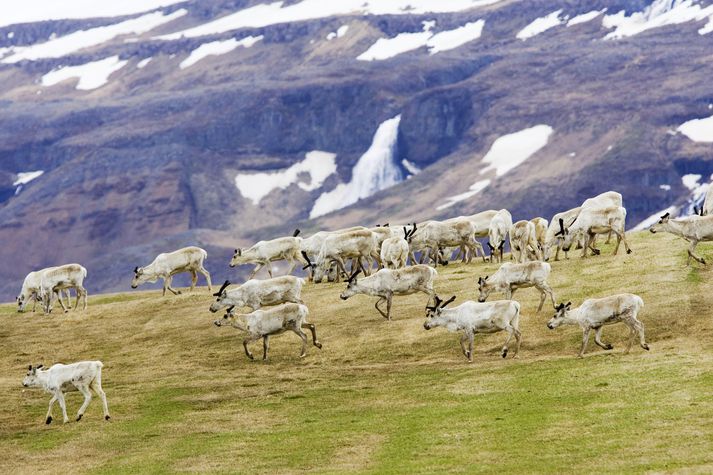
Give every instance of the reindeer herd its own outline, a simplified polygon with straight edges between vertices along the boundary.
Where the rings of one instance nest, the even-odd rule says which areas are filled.
[[[506,331],[507,337],[502,349],[503,359],[508,353],[510,340],[514,336],[517,345],[511,356],[517,356],[521,341],[519,325],[521,305],[512,298],[518,289],[533,287],[540,293],[539,313],[547,299],[551,302],[555,313],[546,326],[552,330],[563,324],[579,325],[584,333],[579,357],[584,355],[591,330],[595,330],[595,344],[609,351],[613,346],[601,341],[602,327],[622,322],[631,330],[627,353],[637,336],[642,349],[648,350],[643,325],[637,318],[644,302],[638,295],[622,294],[586,300],[575,309],[570,302],[557,304],[553,288],[547,283],[552,269],[546,261],[567,254],[573,247],[582,249],[582,257],[601,254],[595,243],[600,235],[616,238],[615,256],[622,241],[627,253],[632,252],[626,239],[625,227],[626,213],[620,193],[610,191],[584,201],[581,206],[555,214],[550,222],[541,217],[514,222],[508,210],[488,210],[474,215],[400,225],[386,224],[369,228],[360,226],[334,231],[320,231],[307,238],[300,237],[299,228],[290,236],[259,242],[248,248],[236,248],[229,266],[254,265],[248,281],[236,287],[226,280],[217,292],[209,310],[214,313],[226,309],[223,317],[213,321],[216,326],[231,326],[245,333],[243,344],[247,357],[254,359],[247,345],[258,340],[263,340],[263,360],[268,358],[270,336],[292,331],[302,339],[300,357],[305,357],[308,341],[306,330],[310,331],[313,345],[321,349],[314,324],[308,322],[309,310],[300,296],[306,280],[290,275],[299,264],[312,284],[346,281],[346,287],[339,296],[344,301],[359,293],[377,298],[373,307],[387,320],[391,320],[393,297],[421,293],[427,294],[424,329],[442,327],[451,332],[462,333],[460,343],[464,356],[472,363],[474,334]],[[63,392],[70,390],[82,391],[86,400],[76,417],[79,421],[91,398],[90,388],[102,397],[106,420],[109,414],[101,384],[101,361],[92,361],[51,367],[30,366],[24,385],[41,387],[53,394],[46,420],[50,424],[53,402],[59,401],[67,423]],[[45,314],[50,314],[55,299],[66,312],[70,306],[69,289],[76,289],[76,309],[82,297],[85,310],[88,295],[82,284],[88,271],[77,263],[32,272],[26,277],[16,303],[21,313],[32,300],[33,308],[40,302]],[[179,273],[191,273],[191,291],[196,286],[198,273],[204,276],[211,292],[211,275],[204,267],[207,251],[197,247],[187,247],[173,252],[160,254],[147,266],[135,267],[131,287],[163,279],[163,293],[181,294],[171,286],[173,276]],[[480,255],[481,259],[502,263],[493,275],[478,278],[478,301],[468,300],[455,307],[447,308],[457,297],[441,300],[435,289],[438,265],[447,265],[451,257],[469,263]],[[688,258],[706,264],[694,251],[699,241],[713,241],[713,215],[696,215],[674,219],[667,212],[650,229],[651,233],[668,232],[689,240]],[[286,276],[273,277],[272,262],[287,261],[290,266]],[[503,262],[506,241],[510,244],[512,262]],[[270,278],[261,281],[253,278],[265,266]],[[486,301],[494,293],[503,293],[504,300]],[[487,237],[488,256],[479,240]],[[235,308],[251,308],[251,313],[238,313]],[[703,209],[713,208],[707,197]]]

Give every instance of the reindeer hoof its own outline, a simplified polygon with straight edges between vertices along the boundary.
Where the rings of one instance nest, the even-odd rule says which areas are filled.
[[[508,353],[508,349],[504,349],[502,353],[502,358],[506,358],[506,357]]]
[[[105,418],[106,421],[110,420],[110,416],[108,415],[106,415]]]
[[[46,420],[46,424],[48,425],[51,424],[51,423],[53,419],[51,416],[48,416]]]
[[[631,254],[632,252],[631,248],[630,250],[629,248],[626,252],[628,253],[626,254]]]
[[[649,351],[650,349],[648,345],[649,344],[644,344],[643,347],[646,351]]]
[[[614,348],[613,345],[609,344],[607,344],[605,348],[607,350],[612,350]]]
[[[179,290],[175,293],[178,295],[182,294],[183,293]]]
[[[83,415],[84,414],[79,414],[77,417],[76,421],[78,422],[82,419]]]
[[[320,349],[322,349],[322,344],[319,342],[315,342],[315,346]]]
[[[248,359],[254,360],[254,356],[251,354],[246,355],[250,358]]]
[[[702,264],[705,265],[706,265],[706,263],[705,259],[702,258],[701,261]]]
[[[600,255],[601,253],[602,252],[598,249],[594,249],[596,250],[593,250],[593,253],[596,255]]]

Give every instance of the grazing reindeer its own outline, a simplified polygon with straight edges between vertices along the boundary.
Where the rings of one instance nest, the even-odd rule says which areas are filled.
[[[397,269],[405,267],[408,259],[409,251],[409,245],[412,240],[413,236],[417,229],[416,223],[414,223],[413,228],[410,230],[403,226],[404,237],[394,236],[386,239],[382,242],[380,255],[382,263],[385,268],[390,268]]]
[[[418,292],[429,294],[429,302],[434,295],[433,282],[437,274],[436,270],[426,265],[420,264],[401,269],[382,269],[370,276],[357,281],[358,270],[350,276],[346,289],[341,293],[340,298],[346,300],[350,297],[357,294],[364,294],[379,297],[375,305],[376,310],[387,320],[391,320],[390,313],[393,295],[408,295]],[[379,308],[379,304],[386,301],[387,307],[386,313]]]
[[[345,259],[353,259],[352,262],[363,269],[368,275],[372,257],[381,266],[381,262],[379,254],[378,236],[370,230],[359,230],[330,235],[325,239],[315,264],[308,263],[312,268],[314,282],[321,282],[324,276],[329,270],[333,262],[337,262],[338,273],[336,278],[338,282],[342,274],[346,274]],[[369,265],[365,269],[360,261],[364,257]]]
[[[81,392],[85,399],[77,414],[77,421],[81,420],[92,398],[90,389],[102,398],[104,416],[105,420],[110,420],[106,396],[101,386],[101,371],[104,364],[100,361],[83,361],[71,364],[56,364],[45,370],[42,365],[34,366],[30,365],[28,372],[23,381],[23,387],[39,387],[52,394],[46,418],[46,424],[50,424],[53,420],[52,413],[52,408],[55,402],[59,402],[62,412],[64,424],[69,422],[64,395],[66,392],[75,391]]]
[[[643,323],[637,319],[638,313],[644,305],[643,300],[637,295],[626,293],[602,298],[585,300],[580,307],[571,310],[571,302],[557,306],[555,314],[547,325],[549,329],[554,329],[563,324],[578,325],[583,329],[583,341],[578,357],[583,357],[587,346],[591,330],[595,329],[595,344],[606,350],[614,349],[612,345],[601,342],[601,334],[603,326],[621,322],[627,325],[630,330],[629,340],[626,353],[630,351],[635,337],[638,333],[641,347],[648,351],[650,347],[645,343],[644,328]]]
[[[490,259],[491,261],[499,259],[502,263],[503,258],[505,242],[512,227],[512,215],[505,209],[501,209],[492,219],[489,226],[488,237],[488,245],[491,254]]]
[[[37,302],[40,301],[40,291],[42,275],[46,272],[54,269],[57,267],[52,267],[41,270],[30,272],[24,279],[20,294],[18,295],[16,299],[18,306],[17,312],[23,313],[31,299],[33,302],[32,312],[35,312]],[[58,290],[56,293],[58,300],[63,298],[62,294],[66,292],[67,307],[71,307],[71,298],[69,290],[65,289],[66,290]]]
[[[457,307],[450,309],[444,308],[455,299],[455,295],[444,302],[435,295],[435,305],[426,307],[426,320],[423,327],[427,330],[436,327],[444,327],[451,332],[463,332],[460,342],[461,348],[468,361],[472,363],[474,335],[478,333],[495,333],[501,331],[506,331],[508,336],[502,349],[502,357],[506,358],[508,351],[508,345],[512,337],[515,336],[517,344],[513,357],[517,356],[521,342],[521,333],[519,329],[520,303],[513,301],[498,301],[487,303],[480,303],[472,301],[467,301]],[[470,343],[466,351],[465,344],[466,339]]]
[[[577,207],[564,212],[555,214],[549,224],[545,237],[545,241],[543,255],[545,261],[549,260],[554,249],[555,253],[554,260],[559,261],[559,252],[562,248],[562,244],[565,237],[569,232],[569,228],[575,221],[581,211],[581,207]],[[567,260],[567,251],[564,251]]]
[[[248,279],[252,279],[255,275],[262,267],[266,266],[269,276],[273,278],[271,262],[275,261],[284,260],[290,262],[291,266],[287,274],[291,274],[298,262],[306,264],[302,259],[301,248],[301,243],[302,239],[298,237],[300,230],[296,229],[291,237],[284,237],[266,241],[260,241],[249,248],[245,249],[237,248],[229,264],[230,267],[246,264],[256,264]]]
[[[650,227],[650,232],[655,233],[661,231],[670,233],[682,237],[690,242],[688,250],[687,266],[690,265],[690,259],[692,258],[701,264],[706,265],[705,259],[694,254],[695,248],[699,242],[706,242],[713,241],[713,215],[702,216],[696,219],[671,219],[669,212],[660,217],[659,221]]]
[[[488,210],[477,213],[473,215],[450,218],[444,221],[447,223],[459,221],[465,219],[471,222],[474,227],[474,238],[483,238],[488,237],[488,235],[491,219],[499,212],[495,210]],[[468,250],[463,246],[461,246],[458,253],[455,258],[457,260],[461,254],[465,254]]]
[[[248,337],[244,339],[243,344],[246,354],[250,359],[254,358],[247,345],[252,342],[263,338],[263,360],[267,360],[269,348],[269,337],[283,333],[289,330],[297,334],[302,340],[301,358],[306,357],[307,335],[301,330],[306,327],[311,331],[314,345],[321,350],[322,345],[317,339],[315,325],[306,321],[309,313],[308,309],[304,304],[286,303],[263,310],[257,310],[251,313],[235,315],[228,313],[224,314],[223,319],[215,320],[214,324],[219,327],[228,324],[240,330],[248,333]],[[240,322],[240,317],[245,318],[245,323]]]
[[[479,286],[479,302],[485,302],[492,291],[504,292],[506,300],[511,300],[513,295],[517,289],[530,287],[534,287],[540,291],[541,297],[537,312],[541,310],[547,295],[552,301],[553,308],[555,305],[555,299],[553,291],[547,282],[549,276],[551,271],[551,266],[547,263],[536,261],[522,264],[510,263],[504,263],[492,277],[479,278],[478,282]]]
[[[47,269],[41,274],[39,294],[40,299],[43,303],[45,314],[49,314],[52,309],[52,298],[54,294],[59,295],[60,291],[72,288],[76,289],[76,295],[75,310],[79,307],[80,297],[83,301],[83,310],[87,309],[87,292],[83,285],[84,280],[87,275],[87,269],[78,264],[67,264]],[[58,300],[65,313],[68,311],[60,297]]]
[[[190,246],[168,253],[162,253],[157,256],[152,263],[144,267],[135,267],[134,272],[134,277],[130,286],[134,289],[147,282],[155,283],[159,278],[163,280],[163,288],[162,295],[165,295],[167,289],[175,295],[182,293],[171,287],[173,276],[179,273],[190,272],[192,277],[190,291],[194,289],[197,282],[197,273],[201,273],[206,279],[209,292],[211,289],[211,281],[209,272],[203,266],[204,262],[207,257],[207,252],[199,247]]]
[[[546,235],[549,223],[545,218],[537,217],[530,220],[530,221],[535,227],[535,234],[539,249],[541,253],[544,252],[545,243]]]
[[[537,260],[542,260],[541,254],[537,240],[535,224],[530,221],[522,220],[513,224],[510,230],[509,235],[511,251],[512,255],[516,262],[525,263],[528,259],[528,255],[531,251]]]
[[[585,237],[584,242],[582,257],[587,257],[587,250],[589,247],[595,255],[601,254],[599,250],[594,248],[594,240],[597,234],[604,234],[612,231],[617,237],[617,243],[613,255],[618,253],[619,245],[623,241],[627,254],[632,252],[626,239],[625,229],[626,209],[622,207],[611,207],[602,209],[590,208],[583,208],[576,220],[570,227],[564,237],[562,245],[563,250],[568,251],[571,247],[573,242],[581,237]]]

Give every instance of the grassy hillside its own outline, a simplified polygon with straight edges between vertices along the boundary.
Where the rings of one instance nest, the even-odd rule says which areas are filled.
[[[505,334],[478,336],[472,365],[460,353],[456,336],[441,329],[423,330],[425,295],[397,298],[392,310],[395,320],[388,324],[373,308],[373,298],[358,296],[344,302],[337,298],[344,284],[306,285],[304,295],[324,348],[309,347],[307,358],[299,360],[299,339],[293,333],[271,339],[271,361],[249,361],[242,352],[240,331],[212,326],[207,289],[164,299],[155,291],[90,297],[89,311],[64,314],[15,314],[13,305],[0,306],[0,447],[0,473],[151,473],[187,471],[282,473],[317,472],[491,473],[496,472],[620,472],[669,471],[707,473],[713,472],[713,277],[711,269],[685,268],[685,243],[669,235],[631,234],[633,254],[601,257],[554,262],[551,282],[559,299],[579,304],[583,298],[625,291],[640,294],[646,303],[641,315],[651,352],[635,347],[629,355],[622,355],[627,330],[622,324],[604,329],[604,340],[613,342],[614,351],[602,351],[591,342],[586,358],[576,358],[582,332],[573,326],[547,330],[550,309],[535,315],[538,297],[532,288],[515,294],[523,304],[523,345],[518,360],[498,356]],[[82,422],[62,425],[58,405],[52,426],[43,424],[50,395],[20,386],[28,364],[78,361],[98,358],[104,362],[103,382],[113,420],[102,421],[100,400],[95,397]],[[476,296],[476,276],[494,273],[496,266],[480,262],[469,266],[453,265],[439,269],[437,288],[442,296],[458,295],[457,303]],[[82,398],[74,392],[66,399],[72,422]],[[713,245],[699,247],[709,262],[713,262]],[[262,352],[260,343],[253,346],[256,356]]]

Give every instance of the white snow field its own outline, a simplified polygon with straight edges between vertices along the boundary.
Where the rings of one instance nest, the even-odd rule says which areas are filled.
[[[142,69],[147,66],[152,59],[152,57],[149,57],[142,60],[137,63],[137,67],[138,69]]]
[[[522,163],[542,148],[547,144],[550,136],[553,132],[553,128],[547,125],[542,124],[513,133],[505,135],[496,139],[482,161],[487,166],[481,170],[480,175],[484,174],[491,170],[495,170],[495,175],[499,177],[505,174]]]
[[[467,43],[480,38],[485,24],[484,20],[481,19],[474,22],[468,23],[456,29],[443,31],[435,34],[428,40],[426,44],[429,48],[429,54],[433,55],[443,51],[451,50],[459,47]]]
[[[439,210],[445,209],[452,206],[456,203],[467,199],[475,195],[486,188],[490,183],[490,179],[487,179],[478,181],[469,187],[469,191],[457,195],[451,196],[446,198],[447,202],[435,208]]]
[[[295,183],[302,189],[306,191],[311,191],[321,187],[325,179],[337,171],[336,154],[322,151],[312,151],[305,154],[305,159],[285,169],[267,173],[239,174],[235,177],[235,184],[242,196],[251,200],[254,205],[258,205],[263,198],[276,189],[284,189]],[[302,181],[302,174],[308,174],[310,178],[308,183]]]
[[[71,78],[79,78],[75,89],[82,90],[90,90],[98,88],[106,84],[110,75],[124,66],[129,61],[123,60],[119,60],[119,56],[115,55],[104,59],[76,66],[71,66],[61,67],[46,74],[41,79],[41,84],[46,87],[54,85]]]
[[[192,51],[187,58],[180,63],[180,69],[185,69],[195,64],[199,61],[209,56],[226,54],[240,46],[249,48],[262,39],[262,35],[256,37],[250,36],[244,38],[240,40],[233,38],[227,40],[204,43]]]
[[[380,124],[373,138],[370,148],[361,156],[352,170],[352,177],[349,183],[337,185],[333,190],[321,194],[314,204],[310,214],[310,218],[315,218],[350,205],[379,191],[394,185],[403,180],[402,173],[399,167],[394,161],[394,153],[398,135],[398,129],[401,117],[399,115]]]
[[[344,36],[347,32],[349,28],[349,25],[341,25],[335,32],[331,32],[327,35],[326,39],[329,41],[336,38],[340,38]]]
[[[185,2],[187,0],[116,0],[112,1],[90,0],[1,0],[0,4],[0,27],[14,24],[67,19],[79,19],[122,16],[136,14],[153,10],[158,8]]]
[[[697,32],[702,35],[713,31],[713,4],[703,8],[694,0],[656,0],[642,11],[633,13],[627,17],[625,11],[620,11],[615,14],[603,16],[602,25],[607,28],[615,30],[606,35],[605,39],[616,39],[633,36],[642,32],[655,28],[694,21],[709,20],[707,24]]]
[[[180,9],[166,16],[160,12],[154,12],[132,19],[111,25],[93,28],[86,30],[81,30],[41,43],[29,46],[13,48],[13,54],[2,59],[2,63],[14,63],[24,60],[35,60],[45,58],[58,58],[86,48],[102,44],[121,35],[133,34],[139,35],[183,16],[188,12],[184,9]]]
[[[42,170],[36,170],[38,171],[22,172],[17,173],[17,179],[13,182],[13,186],[17,186],[26,184],[42,175],[45,172]]]
[[[568,20],[566,26],[568,27],[588,22],[594,19],[607,11],[606,7],[602,10],[596,10],[581,14],[574,17]]]
[[[221,33],[242,28],[257,28],[278,24],[345,15],[400,15],[457,12],[496,3],[502,0],[304,0],[286,6],[284,1],[258,4],[200,25],[170,34],[159,36],[159,39],[172,40],[184,37],[189,38]]]
[[[563,23],[564,19],[559,16],[563,11],[560,9],[549,14],[543,17],[537,18],[517,33],[516,37],[524,41]]]
[[[689,120],[678,127],[677,130],[682,133],[690,139],[697,142],[713,142],[713,117]]]

